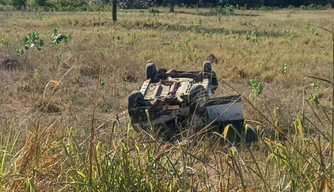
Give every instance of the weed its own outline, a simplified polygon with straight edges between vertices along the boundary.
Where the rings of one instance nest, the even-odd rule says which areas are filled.
[[[100,86],[104,86],[105,84],[105,79],[103,77],[99,77],[99,84]]]
[[[35,68],[33,75],[34,79],[36,80],[40,80],[41,76],[40,72],[36,69]]]
[[[1,37],[0,40],[0,45],[4,47],[8,46],[8,42],[9,43],[7,39],[3,37]]]
[[[159,13],[159,10],[152,7],[150,7],[148,11],[150,12],[148,13],[157,14]]]
[[[58,28],[54,28],[51,36],[52,38],[52,42],[56,44],[57,45],[58,45],[62,42],[66,43],[70,41],[72,39],[72,35],[70,34],[65,34],[67,35],[59,33],[58,32]]]
[[[319,104],[320,102],[319,103],[319,98],[317,94],[311,93],[310,93],[309,97],[309,101],[312,102],[316,102],[314,103]]]
[[[190,29],[190,31],[196,33],[196,27],[195,26],[191,26]]]
[[[112,39],[117,41],[121,40],[121,37],[118,35],[114,36],[112,36]]]
[[[258,43],[258,39],[257,35],[255,31],[248,31],[246,34],[246,35],[245,39],[254,43]]]
[[[35,47],[36,47],[38,51],[41,51],[41,49],[44,45],[44,42],[41,38],[40,40],[39,34],[35,31],[33,29],[33,31],[28,34],[28,35],[24,37],[23,41],[24,45],[24,49],[27,50],[30,48]],[[15,52],[21,56],[24,54],[24,50],[23,49],[19,49]]]
[[[218,6],[217,5],[216,10],[218,14],[218,15],[222,16],[220,15],[234,15],[235,9],[236,8],[232,5],[227,5],[229,4],[222,6]]]
[[[17,53],[20,57],[21,56],[24,54],[24,50],[22,49],[17,49],[16,51],[16,55]]]
[[[282,63],[278,70],[279,73],[283,75],[286,75],[287,64],[286,63]]]
[[[308,22],[305,28],[307,32],[313,34],[317,31],[316,27],[309,22]]]
[[[188,47],[190,42],[191,42],[191,39],[190,38],[186,38],[184,41],[184,45],[187,47]]]
[[[250,21],[241,21],[240,24],[246,26],[251,26],[252,25]]]
[[[252,92],[249,97],[252,98],[257,98],[262,94],[263,90],[263,85],[260,81],[258,84],[255,80],[256,79],[250,79],[250,81]]]
[[[313,90],[317,89],[316,90],[320,89],[320,84],[318,83],[311,83],[310,85],[313,89]]]
[[[317,92],[320,88],[320,84],[318,83],[311,83],[310,85],[312,88],[312,93],[309,94],[309,100],[310,102],[314,102],[316,104],[320,104],[319,97],[317,93]]]
[[[293,31],[288,29],[284,29],[283,31],[283,35],[286,36],[291,37],[292,38],[297,37],[297,33]]]

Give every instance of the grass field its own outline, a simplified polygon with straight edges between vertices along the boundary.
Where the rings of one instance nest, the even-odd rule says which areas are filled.
[[[331,84],[305,76],[310,75],[332,80],[332,35],[321,28],[331,29],[333,11],[306,11],[288,10],[266,11],[238,11],[234,16],[219,16],[208,9],[176,9],[176,13],[167,13],[167,9],[160,9],[160,14],[153,14],[145,10],[120,10],[118,21],[114,24],[111,19],[111,13],[80,12],[76,13],[44,12],[0,12],[0,62],[12,58],[13,68],[0,67],[0,128],[1,132],[0,173],[0,191],[90,191],[290,191],[317,191],[334,190],[330,166],[330,147],[333,142],[331,135]],[[153,61],[158,67],[185,70],[198,70],[211,53],[218,59],[213,65],[219,79],[218,95],[228,95],[237,91],[244,96],[245,122],[258,131],[260,138],[259,142],[249,145],[238,144],[232,147],[220,144],[217,137],[209,139],[201,136],[190,137],[186,136],[176,143],[167,143],[153,137],[139,135],[128,126],[127,97],[131,91],[139,89],[144,79],[145,66],[148,61]],[[15,51],[24,48],[23,38],[34,29],[45,42],[40,52],[36,47],[31,47],[20,57]],[[71,34],[72,40],[55,45],[51,36],[55,27],[59,33]],[[257,87],[251,87],[251,78],[263,85],[262,94],[254,95]],[[92,126],[96,135],[91,141]],[[121,121],[119,126],[115,121],[117,115]]]

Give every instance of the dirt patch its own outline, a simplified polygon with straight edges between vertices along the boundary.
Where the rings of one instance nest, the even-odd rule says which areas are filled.
[[[0,69],[16,69],[21,67],[22,66],[21,63],[17,60],[5,55],[4,53],[0,53]]]
[[[1,62],[1,68],[6,69],[16,69],[21,67],[21,65],[19,61],[15,59],[7,58],[5,59]]]

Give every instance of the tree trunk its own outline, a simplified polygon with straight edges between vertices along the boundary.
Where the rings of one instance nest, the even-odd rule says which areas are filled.
[[[112,7],[112,17],[114,24],[117,20],[117,0],[113,0]]]
[[[170,11],[168,12],[174,12],[175,0],[170,0]]]
[[[128,3],[129,1],[127,8],[130,9],[134,8],[134,4],[133,0],[129,0]]]

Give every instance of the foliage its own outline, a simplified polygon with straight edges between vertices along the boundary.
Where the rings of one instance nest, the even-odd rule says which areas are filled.
[[[100,0],[101,2],[102,3],[108,5],[106,4],[111,4],[113,0]]]
[[[154,14],[159,13],[159,10],[152,7],[149,8],[149,13],[153,13]]]
[[[88,10],[88,5],[87,1],[83,0],[57,0],[55,1],[48,1],[48,5],[49,9],[53,9],[61,11],[84,11]]]
[[[118,6],[119,4],[120,8],[125,9],[134,9],[132,8],[145,9],[150,8],[153,4],[153,0],[122,0],[118,1]]]
[[[38,6],[42,6],[42,7],[47,5],[47,1],[49,0],[35,0],[35,2]]]
[[[20,10],[25,9],[27,4],[27,0],[12,0],[10,1],[10,5],[11,5],[18,10]]]
[[[310,86],[314,89],[320,89],[320,84],[318,83],[311,83]]]
[[[312,87],[312,91],[309,95],[309,101],[312,102],[317,103],[315,104],[320,104],[320,102],[319,97],[317,93],[320,88],[321,87],[319,83],[311,83],[310,86]]]
[[[24,54],[24,50],[20,48],[21,49],[17,49],[16,52],[17,55],[22,56]]]
[[[40,40],[39,34],[35,31],[33,30],[32,32],[27,35],[29,36],[25,36],[24,39],[24,46],[26,50],[27,50],[32,47],[36,47],[39,51],[42,49],[40,48],[44,46],[44,42],[41,38]]]
[[[260,95],[262,94],[263,90],[263,85],[260,81],[258,84],[255,80],[256,79],[250,79],[250,81],[252,92],[250,96],[252,98],[256,98]]]
[[[287,64],[286,63],[282,63],[278,70],[279,73],[285,75],[286,74]]]
[[[58,45],[59,44],[62,42],[66,43],[70,41],[72,38],[71,34],[65,34],[67,35],[60,33],[58,33],[58,28],[54,28],[53,31],[52,35],[51,36],[53,40],[51,41],[54,43]]]
[[[334,3],[334,0],[327,1],[323,0],[318,0],[314,1],[308,0],[300,0],[291,2],[287,1],[283,1],[275,0],[272,1],[264,0],[255,1],[251,0],[209,0],[205,1],[201,0],[155,0],[157,1],[149,0],[118,0],[118,6],[123,9],[134,9],[132,8],[147,9],[153,6],[167,6],[176,5],[190,7],[215,7],[219,10],[218,12],[223,15],[233,15],[235,10],[244,10],[248,8],[263,10],[272,10],[283,7],[286,7],[290,9],[297,9],[308,10],[319,9],[321,10],[326,9],[330,9],[331,7],[329,3]],[[33,0],[33,4],[35,4],[39,7],[43,8],[46,10],[71,11],[84,11],[88,10],[92,11],[101,10],[106,10],[105,6],[111,5],[111,0],[97,0],[92,2],[87,0]],[[15,9],[20,10],[27,8],[27,0],[1,0],[0,4],[7,4],[8,1]]]
[[[14,154],[14,150],[17,144],[17,139],[18,141],[19,134],[14,132],[13,130],[13,126],[9,126],[9,131],[7,135],[7,139],[3,134],[0,134],[0,179],[0,189],[1,191],[5,191],[5,189],[6,183],[9,181],[6,181],[5,177],[11,170],[10,166],[9,166],[12,160],[12,158]]]
[[[316,102],[314,103],[319,104],[320,102],[319,103],[319,98],[317,94],[313,93],[310,93],[309,96],[309,101],[312,102]]]
[[[17,147],[17,143],[23,136],[14,132],[11,126],[8,133],[0,135],[0,177],[0,189],[4,191],[11,189],[15,191],[52,191],[58,189],[60,184],[63,191],[133,191],[134,187],[138,191],[205,191],[212,188],[228,191],[232,189],[243,189],[252,188],[262,191],[280,191],[284,189],[288,191],[302,191],[308,189],[326,191],[334,185],[330,180],[328,147],[332,142],[328,136],[328,132],[316,129],[319,134],[316,138],[307,135],[304,121],[298,116],[291,121],[292,126],[288,133],[282,136],[286,140],[282,141],[263,134],[261,127],[257,126],[255,134],[259,135],[260,140],[250,146],[242,144],[235,146],[227,146],[215,141],[221,139],[227,140],[228,129],[234,127],[230,125],[226,126],[223,133],[217,133],[205,140],[198,137],[193,140],[189,137],[183,138],[181,142],[169,143],[162,141],[150,132],[140,136],[142,140],[138,140],[138,136],[130,126],[118,128],[116,120],[112,122],[110,129],[106,130],[104,137],[97,137],[93,143],[87,139],[79,141],[74,128],[68,128],[62,137],[53,136],[60,131],[51,126],[43,130],[38,124],[34,132],[26,131],[26,144],[22,147]],[[216,184],[210,177],[219,175],[223,178],[231,177],[224,181],[225,185],[220,182]],[[281,131],[278,120],[276,121],[274,129]],[[278,119],[279,110],[274,109],[274,118]],[[247,123],[244,128],[249,131],[254,129]],[[46,185],[49,181],[53,185]],[[87,145],[92,151],[87,150]]]
[[[217,5],[216,10],[218,14],[219,15],[234,15],[235,7],[232,5],[226,5],[224,6],[218,6]]]
[[[39,34],[35,31],[33,29],[33,31],[28,34],[28,35],[24,37],[24,42],[23,40],[24,45],[24,49],[27,50],[30,48],[35,47],[36,47],[38,51],[42,51],[41,50],[44,45],[44,42],[41,38],[40,40]],[[23,49],[18,49],[16,54],[23,55],[24,53]]]
[[[257,35],[255,31],[247,31],[245,39],[250,41],[254,43],[258,43],[258,39]]]

